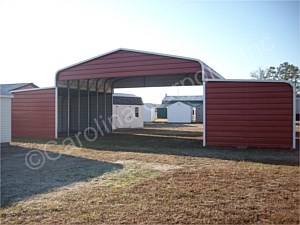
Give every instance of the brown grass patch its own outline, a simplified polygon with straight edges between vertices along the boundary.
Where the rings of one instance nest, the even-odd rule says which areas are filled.
[[[52,177],[57,178],[56,182],[66,181],[66,184],[49,189],[38,190],[39,182],[32,183],[28,197],[4,206],[1,210],[1,219],[3,224],[98,224],[102,223],[113,224],[125,223],[130,224],[144,223],[155,224],[171,224],[175,223],[190,224],[299,224],[299,177],[299,166],[295,166],[298,162],[299,153],[289,151],[232,149],[214,148],[202,149],[198,146],[188,145],[189,141],[171,148],[169,143],[160,147],[154,144],[147,147],[139,147],[145,140],[136,138],[128,140],[128,136],[121,133],[98,140],[93,149],[70,146],[54,145],[46,146],[42,144],[15,142],[9,152],[5,150],[1,160],[9,166],[2,167],[2,177],[11,174],[15,174],[12,179],[6,179],[11,184],[4,184],[13,187],[16,183],[16,179],[39,179],[44,182]],[[25,154],[13,154],[18,150],[23,149],[38,149],[52,153],[62,152],[64,156],[56,161],[47,161],[45,170],[35,171],[26,170],[21,166],[24,161]],[[118,149],[115,144],[115,140],[121,140],[122,148]],[[191,130],[181,136],[189,137]],[[117,165],[116,169],[107,170],[107,166],[113,168]],[[24,177],[15,175],[25,173]],[[16,189],[12,188],[11,191],[24,189]],[[170,131],[166,129],[166,136]],[[179,127],[177,132],[182,132]]]

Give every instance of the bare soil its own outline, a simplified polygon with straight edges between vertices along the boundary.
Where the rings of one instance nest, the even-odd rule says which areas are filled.
[[[201,148],[201,125],[179,125],[149,124],[145,130],[122,130],[91,142],[80,140],[82,146],[44,145],[49,140],[25,139],[18,139],[9,147],[1,149],[1,224],[97,224],[101,223],[112,224],[124,223],[129,224],[145,223],[156,224],[265,224],[299,224],[299,190],[299,151],[263,149],[211,148]],[[41,161],[44,165],[37,169],[30,169],[25,162],[34,152],[31,166],[37,166]]]

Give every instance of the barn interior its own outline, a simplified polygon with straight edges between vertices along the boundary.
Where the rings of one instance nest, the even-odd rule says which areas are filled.
[[[200,86],[203,84],[202,79],[202,73],[189,73],[185,74],[178,74],[141,77],[126,77],[104,78],[81,80],[66,80],[57,82],[57,109],[58,137],[63,137],[85,132],[89,134],[96,132],[102,135],[112,132],[112,96],[115,88],[155,87],[174,86],[189,86],[194,85]]]

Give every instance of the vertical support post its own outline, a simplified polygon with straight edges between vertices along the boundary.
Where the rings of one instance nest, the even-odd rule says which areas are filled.
[[[203,80],[203,146],[206,146],[206,82],[207,81]]]
[[[293,136],[292,144],[292,148],[295,149],[296,149],[296,85],[291,84],[293,91],[293,127],[292,131],[293,129],[293,133],[292,138]]]
[[[199,62],[201,66],[203,88],[203,146],[206,146],[206,84],[205,75],[204,62],[203,64],[200,60]]]
[[[111,128],[111,133],[113,133],[113,125],[114,127],[113,122],[113,114],[114,116],[113,109],[113,101],[114,87],[114,81],[111,86],[111,120],[110,118],[111,122],[110,120]]]
[[[104,89],[104,117],[105,127],[104,131],[105,129],[105,133],[107,133],[107,128],[106,130],[107,124],[106,118],[107,116],[107,111],[106,113],[107,109],[107,105],[105,104],[107,104],[106,97],[106,90],[107,92],[106,87],[106,82],[105,80]]]
[[[96,84],[96,118],[97,122],[99,119],[99,94],[98,96],[99,89],[98,85],[99,79],[97,79]],[[99,132],[99,126],[97,126],[97,132]],[[99,122],[98,123],[99,125]]]
[[[58,138],[58,86],[56,86],[55,89],[55,138]]]
[[[61,131],[63,134],[64,130],[64,97],[62,94],[61,101]]]
[[[90,93],[89,80],[87,80],[87,121],[88,129],[88,133],[89,135],[90,121]]]
[[[80,80],[77,81],[78,93],[78,102],[77,100],[78,106],[78,116],[77,118],[78,122],[77,120],[78,128],[78,134],[80,131],[81,123],[80,125],[81,120],[80,122],[81,113],[80,109],[81,107],[80,102],[81,104],[80,99]]]
[[[69,138],[70,132],[70,82],[68,79],[67,84],[67,92],[68,96],[67,103],[67,135]]]

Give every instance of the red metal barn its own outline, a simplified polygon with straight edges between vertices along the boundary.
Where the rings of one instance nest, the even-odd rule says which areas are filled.
[[[204,85],[206,94],[204,100],[204,116],[204,145],[236,146],[292,148],[294,135],[293,88],[286,83],[240,81],[236,82],[224,81],[223,77],[200,60],[163,54],[125,49],[119,49],[73,65],[72,65],[58,71],[56,75],[56,88],[14,92],[15,96],[13,103],[13,137],[43,137],[48,138],[68,136],[85,132],[87,129],[102,134],[112,132],[112,95],[115,88],[174,86]]]

